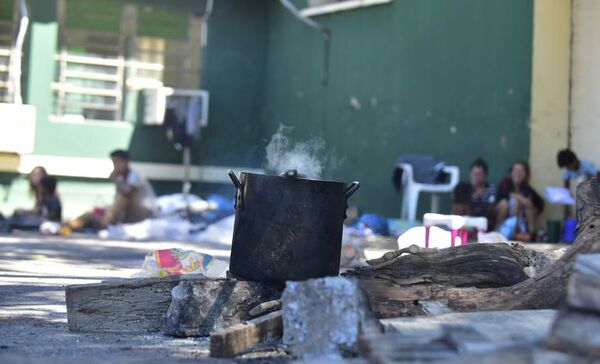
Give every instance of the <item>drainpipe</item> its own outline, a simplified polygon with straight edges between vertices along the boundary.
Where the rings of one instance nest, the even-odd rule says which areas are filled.
[[[28,11],[25,0],[20,0],[20,16],[21,14],[16,40],[11,52],[9,67],[8,84],[8,90],[10,97],[15,104],[22,104],[21,85],[21,74],[22,52],[25,37],[29,22],[29,18]]]
[[[203,52],[207,45],[208,25],[208,21],[212,13],[214,6],[214,0],[207,0],[206,7],[204,12],[201,16],[202,25],[201,34],[201,46],[203,50]]]
[[[321,71],[321,82],[323,86],[327,86],[329,75],[329,66],[330,44],[332,34],[330,30],[326,27],[301,14],[299,10],[288,0],[280,0],[280,3],[291,13],[299,20],[306,25],[317,30],[322,33],[324,40],[324,48],[323,61]]]
[[[570,15],[570,29],[569,52],[569,73],[568,108],[567,131],[567,148],[572,149],[572,133],[573,111],[573,101],[572,97],[573,91],[573,72],[574,67],[573,63],[574,43],[574,34],[575,20],[574,15],[575,9],[575,5],[574,1],[570,0],[570,4],[571,10]]]

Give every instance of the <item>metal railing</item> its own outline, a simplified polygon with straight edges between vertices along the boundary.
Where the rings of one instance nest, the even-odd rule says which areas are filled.
[[[52,83],[51,87],[55,95],[55,116],[80,115],[85,119],[104,120],[122,120],[125,95],[130,91],[135,90],[135,80],[144,79],[160,83],[165,65],[154,63],[143,62],[132,60],[126,60],[122,57],[108,58],[93,56],[69,54],[65,50],[54,57],[58,64],[58,73],[57,82]],[[148,72],[156,74],[151,78],[147,77]],[[141,72],[145,74],[140,77]]]
[[[10,68],[9,66],[12,53],[11,49],[5,48],[0,48],[0,102],[11,102],[9,92],[9,72]]]

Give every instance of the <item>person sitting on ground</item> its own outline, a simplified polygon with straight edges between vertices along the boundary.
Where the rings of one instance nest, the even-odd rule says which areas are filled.
[[[591,178],[598,178],[600,181],[600,172],[596,166],[592,162],[584,160],[579,160],[576,154],[569,149],[565,149],[558,152],[557,157],[557,163],[560,169],[565,169],[563,176],[565,188],[570,188],[570,181],[573,180],[576,185],[585,180]]]
[[[461,182],[454,188],[453,195],[452,214],[467,216],[482,216],[488,218],[488,224],[492,229],[494,221],[494,210],[496,199],[496,188],[487,182],[488,172],[488,165],[483,159],[479,158],[472,162],[470,169],[470,182]]]
[[[155,194],[149,182],[138,172],[130,168],[130,157],[128,152],[123,150],[116,150],[110,154],[113,164],[113,170],[109,177],[116,185],[116,194],[112,206],[104,210],[96,208],[94,212],[84,214],[75,220],[69,222],[70,228],[104,228],[110,225],[125,223],[135,223],[151,217],[155,210]]]
[[[544,210],[544,201],[536,191],[529,185],[530,171],[528,163],[524,161],[516,161],[512,165],[509,171],[510,175],[500,183],[497,194],[497,221],[500,226],[500,230],[509,240],[513,238],[524,241],[532,241],[535,217]],[[506,228],[514,221],[514,227],[508,227],[509,233]]]
[[[38,215],[41,207],[41,191],[40,184],[43,177],[49,176],[45,168],[41,166],[35,166],[31,171],[27,177],[29,182],[29,192],[35,199],[34,207],[30,209],[18,209],[14,211],[14,216]]]
[[[39,216],[44,220],[56,222],[60,222],[62,218],[62,208],[60,200],[56,193],[57,179],[51,176],[44,176],[40,182],[40,199]]]
[[[130,157],[128,151],[116,150],[110,154],[113,163],[114,169],[109,178],[116,184],[116,194],[115,199],[111,208],[107,213],[104,220],[106,224],[127,223],[133,223],[141,221],[152,216],[155,210],[155,194],[153,189],[149,182],[137,171],[130,168]]]

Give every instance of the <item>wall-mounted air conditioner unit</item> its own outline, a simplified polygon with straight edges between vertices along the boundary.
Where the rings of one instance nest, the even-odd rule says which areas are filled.
[[[208,122],[209,92],[204,90],[182,89],[177,89],[166,87],[147,89],[143,91],[144,103],[144,108],[143,121],[144,125],[162,125],[164,121],[165,113],[169,105],[178,104],[180,107],[193,109],[195,115],[198,115],[198,123],[199,127],[203,127],[207,126]]]

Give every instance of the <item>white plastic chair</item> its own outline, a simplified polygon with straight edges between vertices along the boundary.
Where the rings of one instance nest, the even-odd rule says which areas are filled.
[[[439,193],[451,193],[459,181],[460,174],[458,166],[445,166],[442,170],[450,175],[450,181],[446,184],[427,184],[419,183],[414,180],[413,169],[410,164],[402,163],[398,166],[403,169],[402,180],[404,186],[403,191],[403,197],[401,215],[401,219],[413,222],[416,220],[416,215],[418,206],[419,194],[422,192],[427,192],[432,194],[431,199],[431,207],[429,212],[435,213],[439,212]]]

